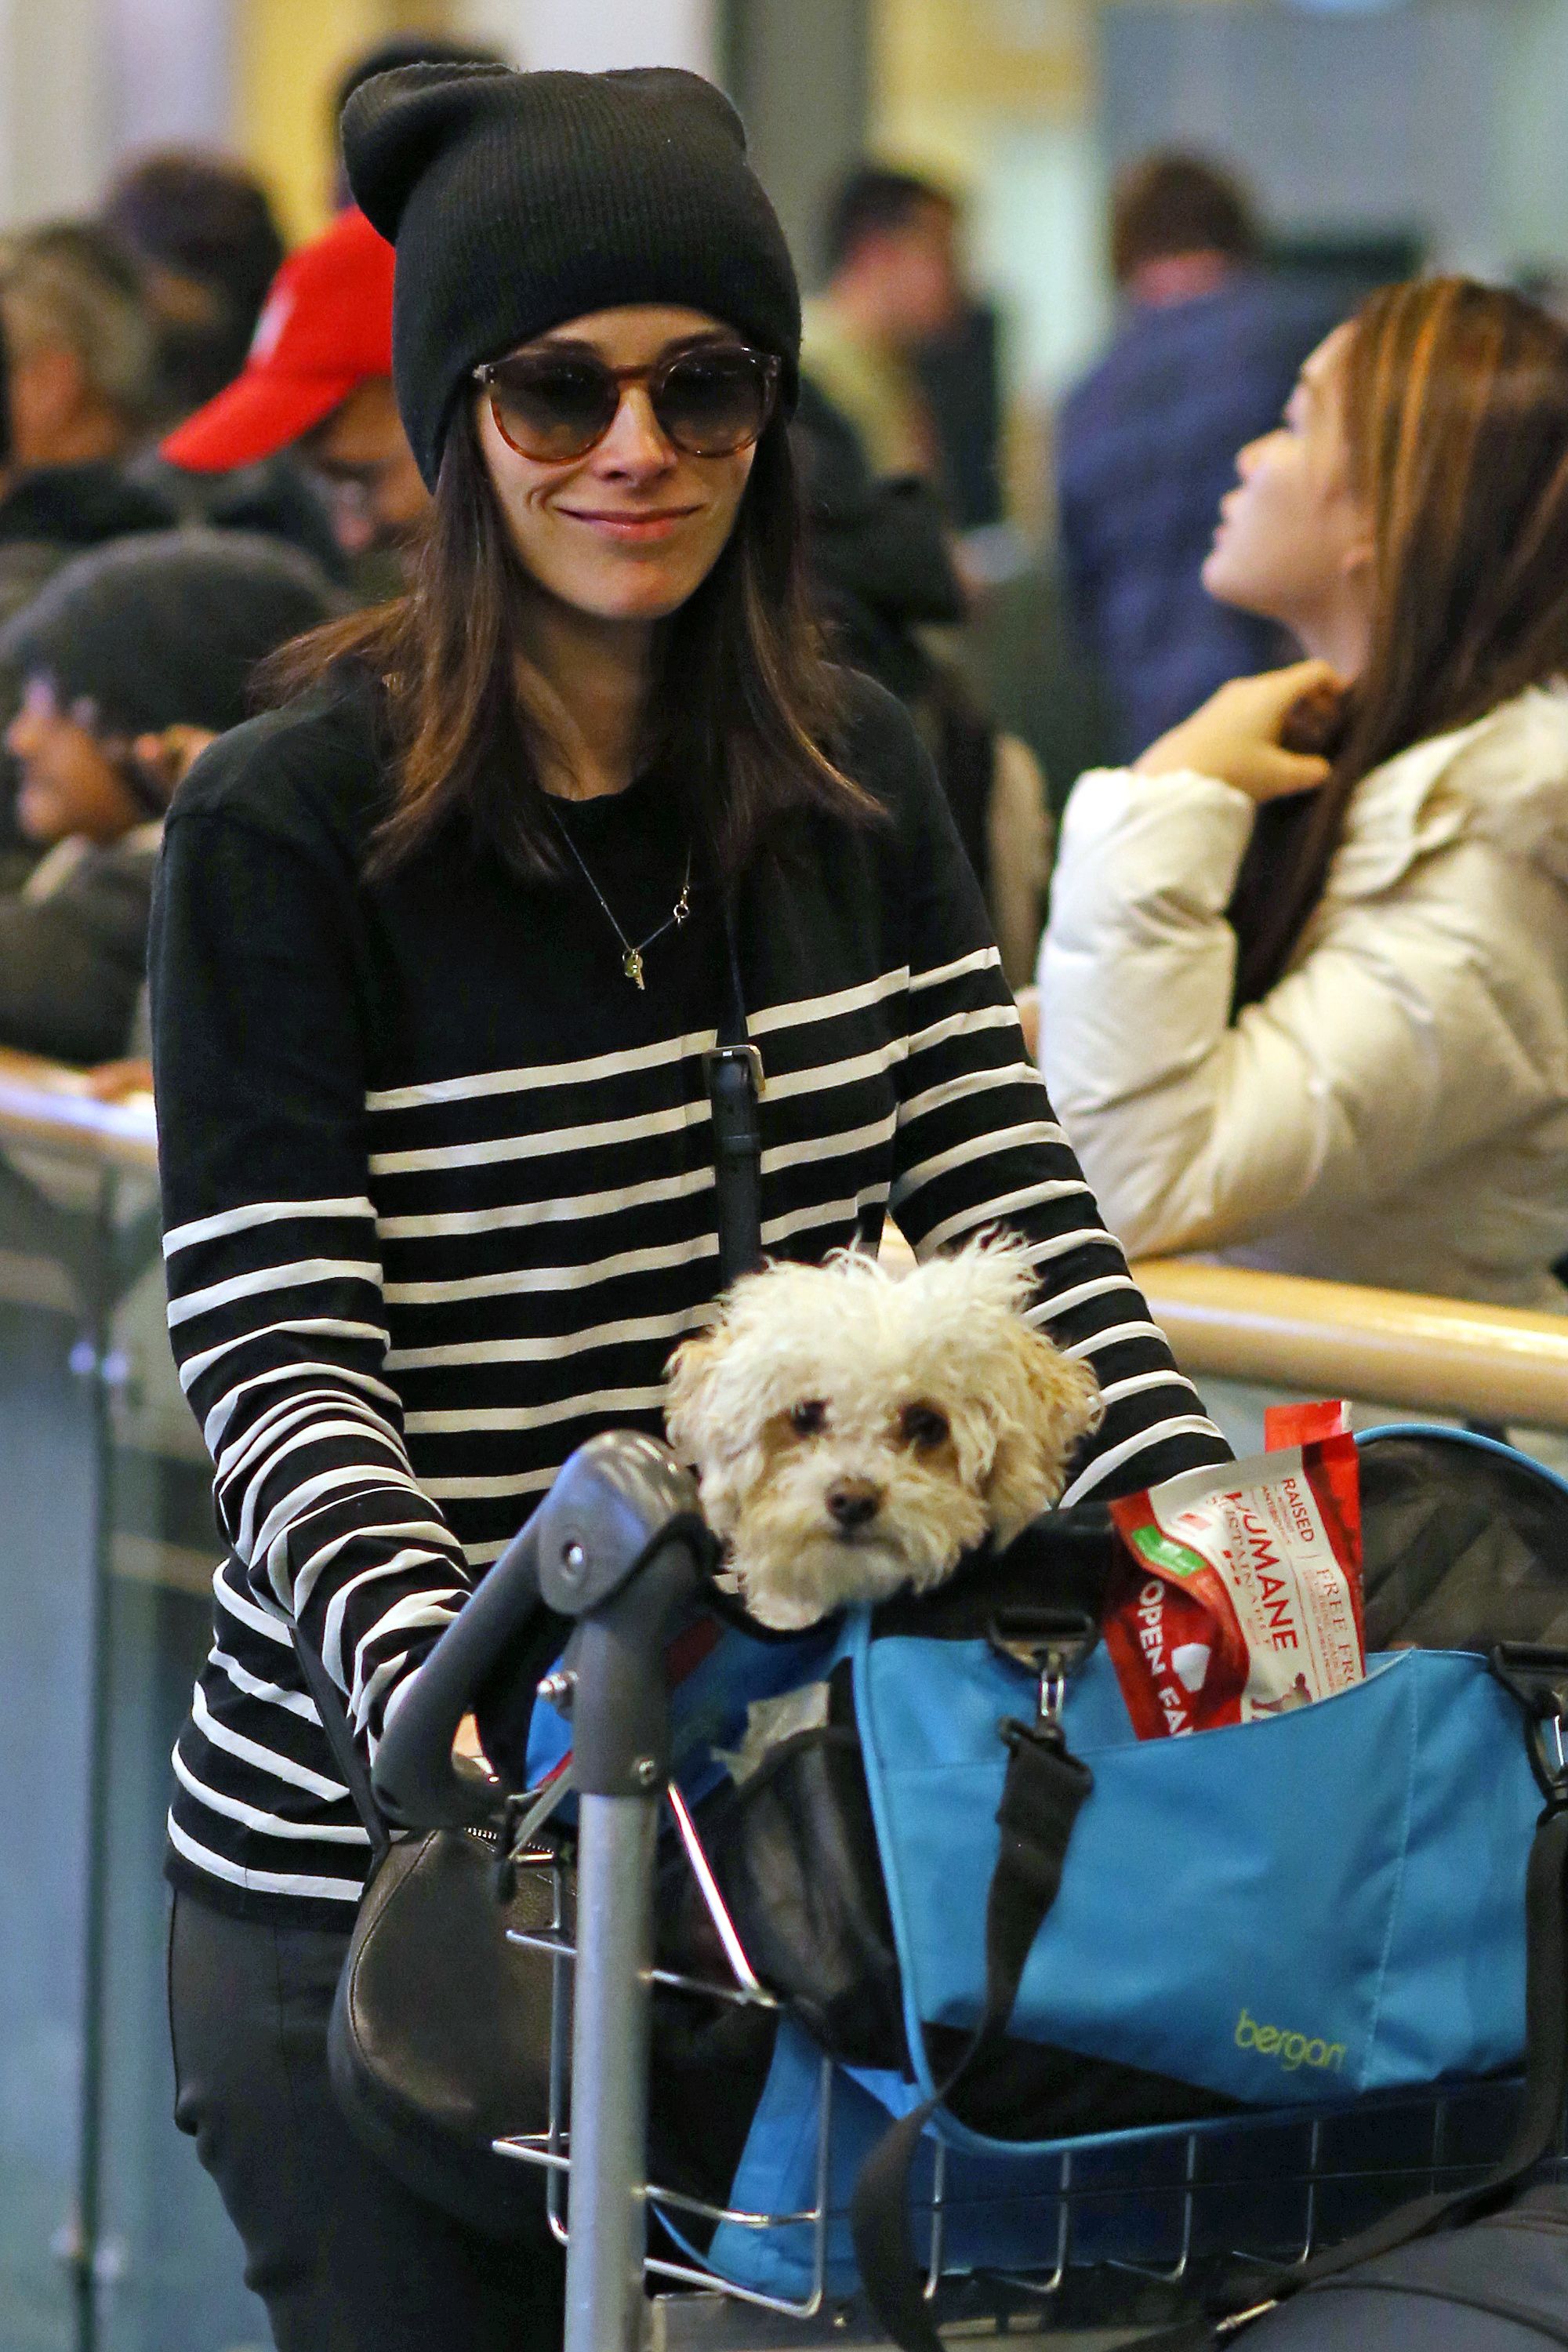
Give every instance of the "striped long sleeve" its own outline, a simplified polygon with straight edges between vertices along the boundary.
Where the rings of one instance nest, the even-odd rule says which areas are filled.
[[[375,1211],[366,1189],[362,1036],[335,878],[273,838],[200,819],[172,831],[155,906],[153,964],[169,1329],[182,1382],[213,1461],[215,1513],[228,1555],[216,1570],[214,1648],[176,1753],[172,1846],[206,1880],[334,1909],[357,1899],[369,1846],[299,1678],[289,1627],[293,1619],[342,1694],[351,1722],[372,1748],[393,1687],[426,1654],[471,1585],[461,1547],[418,1483],[407,1454],[401,1398],[384,1370],[389,1339]]]

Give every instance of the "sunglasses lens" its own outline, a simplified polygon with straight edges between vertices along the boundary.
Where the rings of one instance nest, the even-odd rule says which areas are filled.
[[[616,382],[608,370],[589,361],[542,354],[520,357],[499,364],[489,373],[489,386],[497,424],[504,436],[521,452],[540,462],[563,462],[584,453],[610,426],[619,400]]]
[[[766,425],[772,403],[772,382],[764,363],[748,350],[694,351],[677,359],[664,373],[652,403],[659,425],[675,446],[689,455],[715,457],[731,454],[757,440]]]

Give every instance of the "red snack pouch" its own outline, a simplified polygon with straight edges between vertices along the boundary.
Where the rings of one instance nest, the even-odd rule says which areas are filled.
[[[1110,1506],[1124,1554],[1105,1623],[1105,1637],[1138,1737],[1159,1737],[1245,1722],[1317,1699],[1363,1679],[1358,1461],[1353,1438],[1342,1432],[1216,1469],[1192,1473]]]
[[[1348,1402],[1337,1400],[1272,1406],[1266,1409],[1264,1418],[1265,1448],[1272,1452],[1351,1431],[1350,1407]]]

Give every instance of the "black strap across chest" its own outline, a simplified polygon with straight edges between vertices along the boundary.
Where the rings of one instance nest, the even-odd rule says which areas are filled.
[[[721,1286],[723,1289],[762,1263],[760,1100],[764,1082],[760,1053],[748,1035],[732,904],[725,908],[726,985],[715,1045],[704,1055],[704,1076],[711,1110]]]

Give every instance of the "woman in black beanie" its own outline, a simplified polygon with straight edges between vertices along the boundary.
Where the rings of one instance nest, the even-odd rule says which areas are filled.
[[[405,601],[319,634],[292,670],[298,698],[220,744],[187,780],[168,825],[152,960],[171,1324],[186,1388],[213,1453],[228,1559],[216,1578],[216,1639],[174,1759],[171,1993],[180,2116],[221,2186],[282,2347],[540,2347],[556,2340],[559,2284],[543,2242],[501,2250],[420,2204],[349,2138],[327,2092],[324,2028],[369,1851],[297,1671],[285,1617],[321,1655],[368,1745],[444,1626],[577,1444],[605,1426],[658,1427],[665,1360],[711,1312],[717,1267],[710,1123],[701,1061],[737,986],[763,1064],[763,1244],[804,1259],[879,1234],[888,1205],[922,1252],[1000,1221],[1024,1234],[1040,1271],[1040,1317],[1100,1371],[1108,1412],[1068,1493],[1111,1492],[1225,1456],[1100,1223],[1026,1052],[973,879],[910,724],[881,691],[824,666],[804,613],[785,419],[795,392],[799,302],[786,248],[722,96],[673,70],[594,76],[408,68],[367,84],[346,110],[344,145],[355,197],[397,248],[394,368],[405,425],[435,499],[416,581]]]

